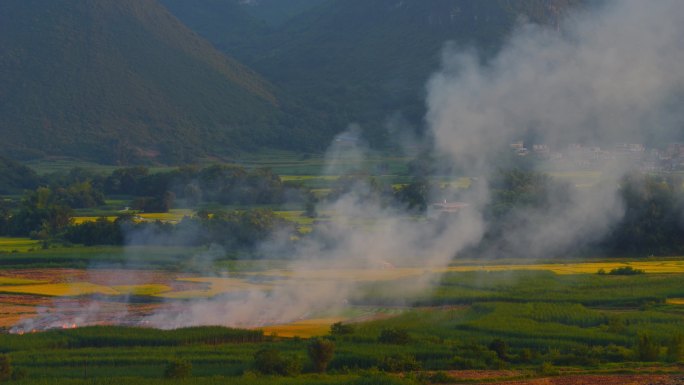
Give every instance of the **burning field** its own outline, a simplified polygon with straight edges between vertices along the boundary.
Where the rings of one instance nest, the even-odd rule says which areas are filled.
[[[389,285],[392,291],[403,290],[399,295],[404,295],[406,283],[434,279],[441,273],[466,274],[470,272],[534,271],[549,271],[558,276],[573,274],[580,276],[594,275],[600,269],[610,269],[629,265],[651,274],[667,275],[681,273],[684,265],[681,261],[664,260],[624,264],[619,262],[521,265],[465,265],[442,268],[380,266],[376,268],[360,269],[307,268],[294,271],[278,269],[259,270],[212,277],[160,270],[112,269],[21,269],[0,271],[0,327],[16,333],[66,327],[98,325],[119,325],[146,326],[167,329],[189,326],[217,325],[264,329],[266,333],[289,337],[294,336],[307,337],[326,334],[331,323],[342,321],[353,322],[372,319],[387,312],[381,309],[382,303],[377,301],[372,307],[361,309],[348,301],[358,293],[346,289],[352,284],[356,290],[371,290],[378,285]],[[308,301],[311,293],[332,293],[328,302],[308,304],[299,308],[295,305]],[[665,303],[679,307],[683,302],[681,298],[668,298]],[[284,302],[283,308],[271,308],[274,302]],[[334,291],[347,290],[342,294]]]

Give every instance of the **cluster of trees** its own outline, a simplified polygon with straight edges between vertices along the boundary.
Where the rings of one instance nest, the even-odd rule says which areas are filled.
[[[200,210],[196,218],[186,218],[177,225],[158,222],[140,222],[133,214],[123,213],[114,222],[103,218],[93,222],[72,224],[73,210],[99,207],[105,204],[105,197],[129,198],[131,209],[148,212],[166,212],[176,203],[196,208],[208,204],[249,206],[259,204],[275,204],[283,202],[288,192],[288,199],[305,199],[299,187],[292,187],[290,193],[277,175],[266,169],[248,170],[238,166],[216,165],[204,168],[185,167],[166,172],[152,173],[145,167],[136,167],[117,169],[109,175],[102,175],[76,168],[65,174],[54,174],[40,179],[41,187],[26,191],[20,200],[0,200],[0,235],[28,237],[39,239],[59,239],[86,245],[105,244],[117,245],[126,242],[146,242],[172,244],[194,244],[219,243],[229,247],[250,247],[266,237],[278,228],[286,229],[286,225],[269,210],[256,210],[225,211],[220,209],[210,211]]]
[[[188,166],[179,168],[170,172],[150,173],[146,167],[134,167],[115,170],[110,176],[102,179],[103,192],[108,195],[122,195],[138,197],[140,203],[137,208],[146,209],[144,202],[151,203],[156,200],[166,202],[161,208],[151,208],[155,211],[163,211],[168,209],[175,199],[182,199],[187,206],[195,206],[205,203],[216,203],[228,205],[276,204],[284,202],[286,187],[278,176],[269,169],[260,169],[248,170],[242,167],[233,165],[213,165],[203,168]]]
[[[279,231],[292,233],[295,229],[285,221],[279,218],[270,209],[252,209],[250,210],[218,211],[211,213],[205,211],[201,212],[195,217],[186,217],[177,224],[165,223],[160,221],[148,222],[137,221],[133,215],[121,215],[114,222],[104,218],[94,221],[66,227],[61,237],[68,242],[87,245],[120,245],[124,244],[141,245],[164,245],[193,246],[213,244],[221,245],[228,249],[250,249],[266,239],[272,234]]]
[[[625,212],[624,216],[610,228],[610,232],[594,244],[583,246],[590,252],[599,252],[612,255],[660,255],[680,253],[684,250],[684,191],[681,178],[671,175],[654,175],[639,173],[633,173],[626,176],[619,182],[618,195],[623,205]],[[574,187],[566,183],[560,182],[547,175],[529,170],[514,169],[500,171],[490,182],[491,200],[485,211],[485,216],[488,226],[484,242],[492,244],[505,237],[507,229],[518,227],[531,217],[540,220],[551,215],[558,215],[559,208],[571,204],[571,192]]]

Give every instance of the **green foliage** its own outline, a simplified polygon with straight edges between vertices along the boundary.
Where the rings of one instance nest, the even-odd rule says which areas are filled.
[[[666,352],[667,360],[671,362],[680,362],[684,361],[684,335],[678,334],[673,337],[671,337],[667,345],[667,350]]]
[[[613,269],[610,270],[609,275],[633,275],[644,274],[644,271],[640,269],[634,269],[633,267],[629,266],[624,266],[626,267],[621,267]]]
[[[657,361],[659,357],[660,353],[660,345],[655,341],[651,335],[647,334],[641,334],[638,338],[638,342],[636,348],[637,357],[640,361],[649,362]]]
[[[403,355],[394,355],[383,357],[379,364],[379,368],[384,371],[391,372],[401,372],[414,371],[419,370],[421,366],[414,356],[409,354]]]
[[[257,371],[263,374],[275,375],[292,376],[298,375],[302,369],[302,364],[296,357],[283,357],[278,350],[270,348],[265,348],[257,351],[254,355],[254,366]]]
[[[336,322],[331,325],[330,330],[330,334],[333,336],[340,336],[353,334],[355,330],[354,326],[350,324],[346,324],[341,322]]]
[[[395,196],[398,201],[406,205],[409,210],[417,210],[423,212],[427,209],[428,200],[427,202],[430,187],[427,180],[423,177],[416,178],[410,183],[400,188],[395,192]]]
[[[554,365],[548,362],[542,362],[540,366],[539,366],[537,370],[539,374],[547,376],[550,375],[557,375],[559,370],[555,368]]]
[[[191,376],[192,369],[192,365],[189,361],[176,359],[169,362],[166,367],[164,373],[164,377],[170,379],[182,379],[187,378]]]
[[[497,354],[498,358],[505,361],[509,359],[508,356],[508,344],[504,341],[501,339],[496,339],[492,340],[488,346],[489,349],[493,351]]]
[[[620,187],[620,194],[625,206],[625,214],[620,222],[614,228],[612,233],[605,241],[606,248],[613,253],[630,254],[652,254],[656,255],[676,253],[684,249],[683,239],[681,235],[684,230],[684,224],[680,219],[684,210],[681,199],[682,189],[682,183],[675,178],[671,179],[660,176],[654,176],[638,174],[632,174],[623,178]]]
[[[325,339],[317,338],[308,343],[307,352],[316,372],[322,373],[326,371],[329,364],[333,358],[335,347],[334,342]]]
[[[12,369],[11,360],[9,356],[5,354],[0,354],[0,381],[6,381],[12,378]]]
[[[403,329],[393,328],[385,328],[380,331],[378,338],[379,342],[387,344],[398,344],[400,345],[409,343],[411,339],[407,331]]]

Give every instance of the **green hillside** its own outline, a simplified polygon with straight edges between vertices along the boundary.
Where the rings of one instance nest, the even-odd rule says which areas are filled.
[[[40,181],[39,176],[30,168],[10,159],[0,156],[0,194],[17,193],[27,189],[33,189],[37,187]],[[0,207],[2,206],[2,202],[0,202]]]
[[[181,12],[177,16],[225,51],[251,66],[299,100],[311,116],[324,120],[336,130],[342,130],[351,122],[360,122],[375,145],[387,143],[384,122],[390,116],[398,112],[416,125],[420,125],[424,114],[424,87],[429,76],[439,68],[440,53],[445,43],[450,41],[461,47],[472,48],[486,56],[496,51],[522,17],[535,23],[554,24],[562,13],[582,0],[401,0],[337,0],[317,1],[309,0],[309,9],[282,24],[243,38],[240,43],[227,44],[231,32],[226,26],[213,28],[208,27],[217,17],[202,19],[185,17]],[[262,10],[297,5],[300,1],[286,0],[278,2],[258,1]],[[215,1],[195,3],[194,7],[206,7]],[[228,4],[237,0],[223,0]],[[247,9],[256,7],[242,4]]]
[[[4,154],[20,158],[39,157],[49,155],[66,155],[112,163],[151,161],[176,162],[209,153],[222,153],[278,143],[280,113],[274,86],[243,65],[219,52],[180,22],[154,0],[7,0],[0,3],[0,128],[3,134],[0,149]]]
[[[255,17],[266,22],[267,24],[275,27],[280,26],[292,18],[330,0],[233,0],[238,2],[241,7],[247,12],[251,14]]]

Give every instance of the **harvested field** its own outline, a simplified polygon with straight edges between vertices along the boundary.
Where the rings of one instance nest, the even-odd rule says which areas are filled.
[[[0,286],[0,291],[6,293],[27,294],[47,296],[76,296],[96,294],[111,295],[118,295],[119,292],[109,287],[85,282],[76,282],[74,283],[59,283],[49,284],[27,285],[4,286]]]
[[[270,286],[253,284],[244,280],[235,278],[224,278],[218,277],[214,278],[200,277],[195,277],[191,278],[179,278],[178,281],[202,284],[202,288],[198,289],[168,292],[157,295],[166,298],[182,299],[199,298],[207,298],[222,294],[239,291],[252,290],[266,290]]]

